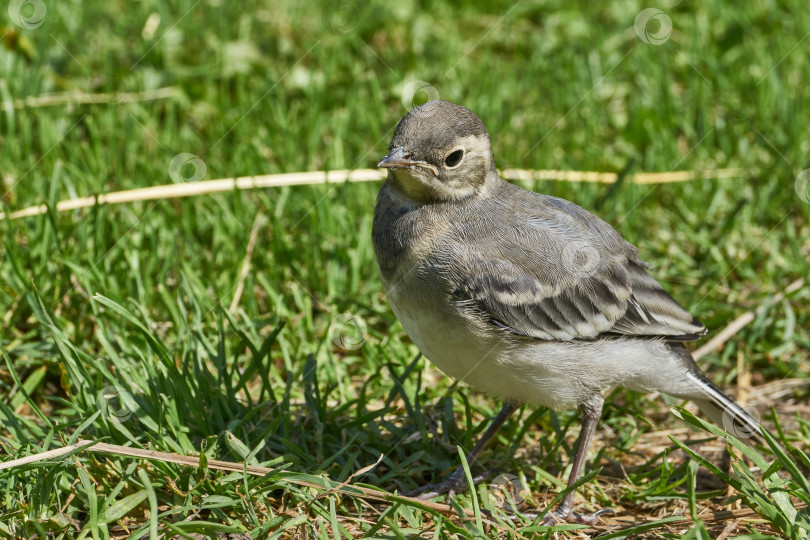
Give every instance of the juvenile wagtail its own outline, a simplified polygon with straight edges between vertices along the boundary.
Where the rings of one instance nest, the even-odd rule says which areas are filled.
[[[647,272],[650,266],[640,258],[638,249],[623,239],[610,225],[572,202],[526,190],[502,180],[496,170],[489,134],[481,120],[466,107],[437,99],[414,108],[398,122],[388,153],[378,164],[390,170],[377,198],[372,236],[382,284],[394,312],[420,351],[446,374],[505,401],[505,405],[467,458],[472,463],[510,414],[523,404],[560,408],[577,406],[582,413],[582,426],[569,480],[569,486],[578,480],[602,410],[605,392],[618,386],[644,392],[656,391],[694,401],[712,421],[724,426],[730,421],[756,435],[759,423],[705,377],[683,343],[707,333],[704,325],[671,298]],[[445,481],[416,490],[423,498],[461,489],[467,484],[461,466]],[[583,516],[572,513],[574,495],[571,491],[550,515],[557,519],[593,523],[599,514]]]

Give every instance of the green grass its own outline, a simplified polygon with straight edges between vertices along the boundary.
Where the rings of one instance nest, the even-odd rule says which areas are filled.
[[[489,127],[499,167],[645,172],[740,167],[750,171],[741,178],[648,186],[538,182],[527,187],[573,200],[609,221],[657,267],[653,274],[715,333],[744,311],[766,306],[753,323],[700,363],[720,387],[731,388],[749,370],[763,417],[796,464],[776,446],[747,451],[731,440],[731,470],[722,468],[712,428],[680,413],[696,432],[668,412],[673,401],[617,390],[606,409],[587,470],[602,471],[578,490],[578,508],[615,507],[619,516],[591,533],[716,537],[729,523],[708,519],[702,511],[752,507],[729,535],[807,537],[808,503],[809,384],[787,387],[784,380],[810,380],[810,289],[806,286],[777,304],[767,299],[808,272],[810,211],[795,180],[810,164],[809,13],[801,1],[661,5],[674,30],[660,46],[642,42],[632,28],[643,3],[494,2],[486,10],[471,2],[272,3],[258,2],[92,2],[49,2],[41,27],[22,29],[0,14],[0,194],[3,212],[78,196],[169,183],[169,162],[180,153],[196,154],[205,163],[208,179],[294,171],[372,167],[384,155],[410,81],[430,83],[414,100],[436,95],[473,108]],[[86,452],[0,471],[0,536],[72,538],[226,535],[338,538],[354,536],[525,537],[545,533],[529,521],[504,519],[485,483],[456,498],[456,518],[406,501],[383,505],[300,486],[295,479],[338,484],[385,455],[378,466],[351,481],[389,491],[410,489],[451,471],[500,404],[451,381],[419,357],[381,293],[369,236],[377,185],[346,185],[241,192],[104,207],[0,223],[0,460],[6,461],[85,440],[268,466],[275,471],[262,477]],[[578,423],[574,412],[525,409],[503,429],[472,475],[494,466],[518,477],[532,494],[525,508],[542,511],[563,487]],[[14,108],[14,101],[51,92],[133,92],[175,86],[177,97],[153,101]],[[237,310],[229,314],[253,227],[259,235]],[[457,518],[462,508],[490,510],[469,521]],[[704,521],[675,522],[689,515]]]

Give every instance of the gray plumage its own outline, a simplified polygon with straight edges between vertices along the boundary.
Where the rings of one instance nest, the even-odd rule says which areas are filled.
[[[486,128],[477,116],[462,106],[437,99],[415,108],[398,123],[387,157],[379,164],[391,170],[378,195],[373,228],[373,241],[382,283],[395,314],[424,355],[449,375],[510,402],[554,406],[583,406],[617,385],[643,391],[658,391],[693,400],[717,423],[725,412],[754,430],[757,423],[704,377],[681,342],[696,339],[707,331],[703,325],[667,294],[648,272],[650,266],[639,257],[638,249],[624,240],[610,225],[569,201],[524,190],[498,177]]]

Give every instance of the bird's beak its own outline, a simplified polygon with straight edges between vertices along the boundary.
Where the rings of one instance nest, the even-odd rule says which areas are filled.
[[[419,167],[427,169],[432,172],[435,176],[438,176],[438,171],[435,166],[423,161],[413,160],[408,152],[402,147],[398,147],[393,150],[378,163],[378,167],[394,169],[398,168],[403,169],[407,169],[413,167]]]
[[[389,168],[406,168],[411,166],[415,163],[411,160],[411,156],[405,151],[404,147],[398,147],[393,150],[378,163],[378,167]]]

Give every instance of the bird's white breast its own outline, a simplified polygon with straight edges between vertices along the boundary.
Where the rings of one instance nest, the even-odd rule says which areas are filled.
[[[673,395],[690,394],[692,385],[685,379],[681,362],[664,344],[640,340],[609,340],[560,342],[519,337],[490,325],[483,329],[480,322],[468,320],[456,309],[450,309],[447,298],[431,290],[412,273],[383,284],[394,312],[410,337],[428,359],[449,376],[493,396],[519,403],[543,405],[558,408],[578,405],[594,394],[616,386],[622,386],[641,391],[660,390]]]
[[[456,311],[441,303],[445,300],[439,295],[417,285],[407,277],[397,284],[384,284],[388,298],[394,312],[408,334],[426,357],[447,375],[463,382],[480,391],[514,402],[561,406],[578,402],[578,392],[573,388],[567,388],[561,373],[550,372],[543,363],[526,358],[520,359],[520,349],[516,350],[508,335],[493,328],[483,331],[472,321],[466,319]]]

